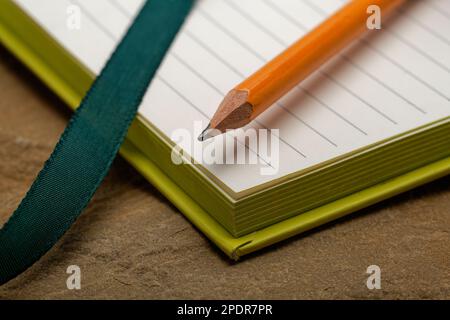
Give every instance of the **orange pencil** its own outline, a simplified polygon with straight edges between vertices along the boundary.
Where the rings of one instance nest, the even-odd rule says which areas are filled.
[[[295,43],[229,92],[221,103],[208,126],[199,137],[200,142],[230,129],[243,127],[259,115],[296,85],[307,77],[337,53],[352,42],[356,38],[367,31],[368,7],[376,4],[380,9],[383,18],[407,0],[353,0],[317,27]]]

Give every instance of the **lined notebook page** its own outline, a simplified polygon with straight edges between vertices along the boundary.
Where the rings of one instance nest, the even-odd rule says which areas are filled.
[[[320,163],[450,115],[450,32],[450,0],[416,0],[401,9],[399,16],[380,31],[374,31],[337,56],[307,80],[295,88],[248,127],[258,128],[280,128],[280,159],[278,175],[261,176],[259,165],[204,165],[208,170],[233,190],[238,192]],[[194,121],[201,120],[206,126],[225,93],[343,5],[345,0],[199,0],[151,84],[139,109],[140,114],[170,138],[175,129],[184,128],[193,131]],[[102,67],[143,3],[141,0],[39,0],[16,0],[25,10],[70,52],[97,75]],[[66,27],[67,7],[71,4],[80,6],[82,13],[80,30],[70,30]]]

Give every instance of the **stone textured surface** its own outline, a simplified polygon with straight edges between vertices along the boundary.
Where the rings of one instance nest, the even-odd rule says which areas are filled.
[[[237,263],[231,262],[200,233],[153,187],[122,159],[117,158],[110,173],[86,211],[71,229],[47,255],[21,276],[0,288],[0,299],[128,298],[340,298],[344,299],[365,298],[450,298],[450,179],[447,177],[364,210],[314,231],[294,238],[250,256]],[[24,68],[1,48],[0,53],[0,224],[3,224],[16,207],[52,150],[70,115],[64,105]],[[66,288],[66,268],[73,264],[81,266],[82,275],[82,290],[72,292]],[[366,287],[366,268],[373,264],[380,265],[382,272],[382,290],[369,291]]]

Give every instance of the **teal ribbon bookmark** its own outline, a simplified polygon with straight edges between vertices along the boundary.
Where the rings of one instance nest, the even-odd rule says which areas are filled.
[[[136,19],[81,103],[61,137],[53,152],[17,209],[0,231],[0,285],[22,273],[47,252],[68,229],[87,205],[108,171],[117,153],[149,84],[160,64],[165,54],[193,4],[193,0],[151,0],[146,2]]]

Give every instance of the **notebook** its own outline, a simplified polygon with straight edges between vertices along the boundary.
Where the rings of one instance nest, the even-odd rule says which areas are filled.
[[[431,0],[409,1],[379,30],[373,30],[339,54],[241,131],[231,132],[207,143],[198,141],[196,137],[207,124],[226,93],[233,87],[345,4],[345,0],[228,0],[199,0],[175,40],[147,91],[121,151],[122,155],[179,208],[192,223],[233,259],[322,224],[423,183],[448,174],[450,169],[450,35],[445,31],[450,29],[450,1]],[[115,48],[143,4],[144,0],[0,0],[0,39],[74,109]],[[205,161],[205,149],[215,157],[215,161]],[[239,163],[238,151],[245,155]]]

